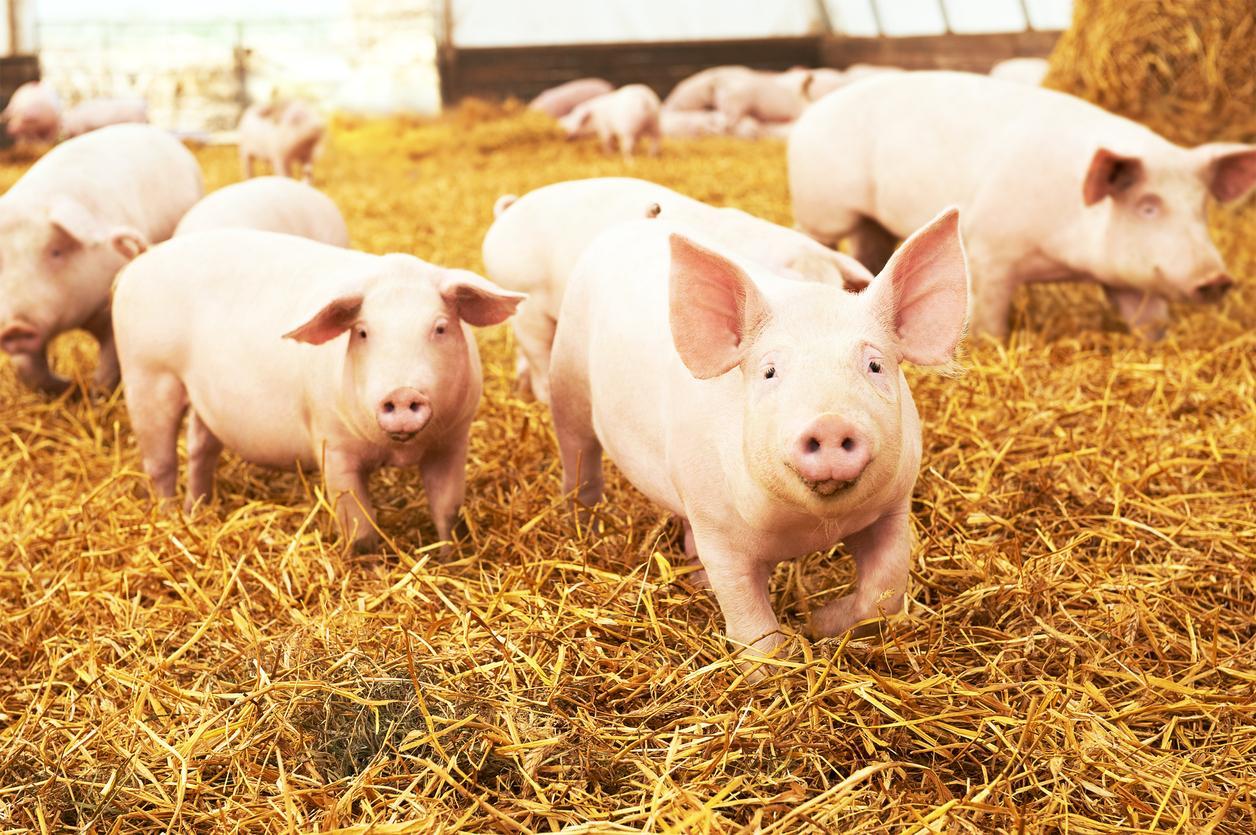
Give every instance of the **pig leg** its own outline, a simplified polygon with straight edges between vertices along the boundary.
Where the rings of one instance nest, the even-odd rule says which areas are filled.
[[[902,609],[908,582],[911,544],[908,514],[905,510],[882,518],[844,540],[855,560],[857,576],[853,592],[826,604],[813,613],[807,630],[814,637],[827,637],[843,633],[859,622],[870,618],[897,613]]]
[[[431,514],[439,540],[452,540],[465,496],[467,441],[465,432],[459,441],[449,446],[430,450],[420,462],[420,471]]]
[[[866,217],[862,217],[849,235],[853,256],[875,275],[882,271],[895,249],[898,241],[897,237],[876,221]]]
[[[70,381],[55,375],[49,367],[45,347],[34,353],[14,354],[12,360],[17,377],[27,386],[49,395],[59,396],[71,387]]]
[[[725,621],[726,635],[743,657],[753,660],[770,655],[785,642],[769,596],[770,564],[739,553],[719,542],[704,537],[700,529],[696,534],[696,542],[701,552],[711,588],[715,595]]]
[[[366,473],[361,460],[356,456],[328,448],[324,462],[324,476],[329,496],[335,503],[337,516],[346,537],[352,540],[354,552],[361,554],[374,552],[379,546],[379,537],[374,526],[374,511],[367,487]]]
[[[211,498],[219,456],[223,448],[223,444],[193,410],[189,415],[187,435],[188,459],[188,493],[186,499],[186,509],[190,513],[196,504],[208,502]]]
[[[690,566],[696,566],[698,570],[688,573],[686,577],[689,583],[697,588],[708,589],[712,587],[706,570],[702,567],[702,563],[697,549],[696,542],[692,527],[688,520],[682,518],[684,550]]]
[[[579,505],[590,508],[601,500],[603,488],[602,447],[593,428],[587,374],[574,367],[574,363],[564,362],[561,353],[551,371],[552,414],[564,472],[563,489],[565,494],[577,491],[576,500]]]
[[[181,422],[187,406],[186,390],[179,377],[166,373],[155,373],[146,369],[137,369],[136,373],[129,375],[125,389],[125,398],[141,456],[143,468],[152,481],[157,496],[162,499],[172,499],[176,493],[178,469],[177,440]]]
[[[255,166],[255,161],[253,155],[247,152],[241,150],[241,161],[242,177],[245,179],[250,179],[254,176]]]
[[[1010,315],[1017,284],[1002,266],[992,263],[977,253],[969,250],[969,267],[971,279],[970,310],[970,334],[984,334],[999,340],[1005,340],[1010,330]]]
[[[513,322],[518,345],[525,362],[532,393],[540,403],[550,404],[550,357],[556,329],[556,322],[546,313],[525,301],[521,304]]]
[[[273,156],[272,161],[273,172],[274,176],[286,177],[290,176],[290,161],[286,155],[281,153]]]
[[[98,364],[94,374],[94,384],[103,391],[111,392],[118,386],[120,379],[118,360],[109,311],[105,310],[94,315],[85,325],[85,329],[95,337],[99,344],[99,353]]]
[[[648,130],[648,134],[650,141],[650,156],[657,158],[661,153],[661,140],[662,134],[660,122],[656,116],[652,122]]]
[[[627,163],[631,164],[636,141],[636,135],[628,132],[618,134],[618,141],[619,147],[623,160]]]
[[[600,142],[602,150],[605,155],[610,155],[614,152],[615,137],[610,129],[601,124],[597,125],[596,132]]]
[[[1131,332],[1149,341],[1156,341],[1163,337],[1167,326],[1169,314],[1167,301],[1161,297],[1130,289],[1105,287],[1104,292],[1109,302],[1116,310]]]

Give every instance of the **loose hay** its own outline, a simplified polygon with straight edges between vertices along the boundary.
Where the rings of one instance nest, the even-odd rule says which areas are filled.
[[[511,396],[510,339],[503,328],[484,336],[487,394],[471,440],[469,540],[459,556],[441,558],[414,473],[385,472],[373,486],[395,558],[374,566],[343,557],[317,480],[266,472],[225,458],[217,503],[188,521],[152,510],[120,398],[47,402],[18,387],[8,364],[0,364],[0,597],[0,823],[13,830],[456,832],[699,830],[704,831],[1253,831],[1256,770],[1256,519],[1256,219],[1248,208],[1218,215],[1242,287],[1220,311],[1184,309],[1165,342],[1151,349],[1105,322],[1097,292],[1053,287],[1030,294],[1010,345],[972,345],[962,379],[917,375],[913,386],[926,423],[926,458],[914,508],[918,533],[911,614],[889,624],[883,644],[798,641],[764,684],[745,685],[728,659],[714,602],[675,578],[683,557],[663,516],[620,480],[610,478],[603,536],[580,535],[559,502],[559,472],[545,409]],[[475,268],[495,197],[558,180],[623,172],[587,143],[552,142],[534,117],[482,107],[433,123],[341,122],[318,179],[346,211],[357,246]],[[709,139],[668,144],[662,160],[640,160],[630,173],[788,223],[783,151],[778,145]],[[772,586],[777,609],[791,626],[851,581],[849,559],[829,553],[781,567]],[[57,346],[57,365],[83,378],[94,360],[86,339],[70,337]],[[212,187],[235,177],[231,151],[199,150]],[[4,164],[0,177],[11,183],[23,166]]]

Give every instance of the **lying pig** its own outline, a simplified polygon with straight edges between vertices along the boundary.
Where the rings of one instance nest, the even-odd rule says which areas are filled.
[[[72,138],[112,125],[136,123],[145,124],[149,122],[146,102],[141,99],[121,99],[99,98],[86,100],[68,109],[64,115],[61,125],[63,137]]]
[[[667,96],[663,104],[664,109],[679,111],[691,111],[714,110],[716,106],[716,91],[725,81],[754,75],[757,71],[745,66],[735,65],[708,68],[680,81]]]
[[[145,125],[116,125],[65,142],[49,151],[0,199],[0,347],[12,357],[19,378],[28,385],[53,395],[65,391],[70,382],[51,373],[46,354],[48,344],[58,333],[79,328],[89,331],[100,343],[100,358],[95,377],[97,384],[111,389],[117,382],[118,370],[109,315],[109,289],[119,268],[151,243],[169,238],[181,216],[197,201],[203,189],[200,169],[192,154],[165,131]]]
[[[551,345],[568,279],[580,254],[599,233],[615,224],[656,215],[667,221],[685,224],[734,251],[764,264],[836,286],[858,289],[870,283],[872,275],[849,256],[830,250],[796,232],[732,208],[716,208],[651,182],[628,178],[598,178],[557,183],[532,191],[516,201],[508,197],[500,199],[495,208],[499,216],[485,236],[482,256],[489,276],[502,287],[530,294],[513,323],[519,350],[519,382],[542,402],[549,402],[548,370]]]
[[[1233,283],[1207,232],[1204,201],[1208,193],[1223,203],[1239,199],[1256,184],[1256,146],[1220,142],[1189,149],[1176,146],[1143,126],[1065,94],[964,73],[917,72],[870,79],[835,92],[813,106],[797,123],[789,144],[788,161],[794,213],[800,228],[826,244],[851,235],[857,256],[874,271],[886,260],[894,242],[948,203],[961,206],[972,273],[973,330],[1003,338],[1008,332],[1008,313],[1016,288],[1025,283],[1053,280],[1090,280],[1103,284],[1108,297],[1131,328],[1154,338],[1164,330],[1170,300],[1216,302]]]
[[[1049,70],[1049,64],[1046,58],[1024,57],[1018,57],[999,62],[993,66],[989,72],[990,77],[1013,82],[1035,86],[1041,85]]]
[[[715,111],[695,111],[662,109],[659,119],[661,133],[665,136],[676,138],[691,138],[716,135],[725,135],[730,131],[724,115]]]
[[[728,124],[735,125],[744,117],[749,116],[765,123],[791,122],[797,119],[810,103],[807,94],[811,80],[810,71],[798,84],[796,74],[784,73],[756,72],[720,79],[714,87],[714,108],[723,114]]]
[[[181,220],[175,232],[179,235],[219,228],[248,228],[296,235],[338,247],[348,247],[349,239],[346,223],[336,205],[329,197],[307,184],[283,177],[267,176],[252,179],[224,187],[203,198]]]
[[[616,142],[625,161],[631,160],[636,141],[645,138],[651,141],[651,154],[656,157],[660,151],[661,130],[659,120],[660,105],[658,97],[649,87],[641,84],[633,84],[587,101],[574,108],[560,123],[568,139],[596,133],[605,153],[611,153]]]
[[[309,105],[300,101],[255,104],[246,109],[239,123],[239,150],[243,175],[247,179],[254,176],[255,161],[260,158],[271,163],[274,176],[291,176],[294,165],[306,182],[311,180],[314,161],[326,131],[326,123]]]
[[[611,83],[599,78],[583,78],[568,82],[546,90],[529,103],[528,108],[545,113],[553,118],[558,119],[566,115],[578,105],[590,99],[612,92],[614,88]]]
[[[955,210],[949,210],[910,238],[864,292],[851,295],[827,283],[799,281],[662,220],[629,222],[610,229],[589,245],[573,271],[554,340],[551,377],[553,418],[564,470],[564,487],[588,507],[601,500],[603,450],[640,492],[685,520],[687,553],[699,560],[724,616],[728,637],[752,658],[774,651],[782,640],[767,588],[774,564],[844,543],[855,559],[857,577],[853,592],[814,611],[809,628],[815,636],[835,636],[867,618],[898,612],[904,604],[911,546],[910,503],[922,453],[921,424],[900,364],[949,365],[964,329],[967,277]]]
[[[448,540],[463,502],[468,433],[481,391],[481,369],[471,326],[493,325],[507,319],[523,296],[503,291],[473,273],[439,267],[407,255],[375,256],[271,232],[225,228],[177,238],[139,257],[118,277],[113,310],[127,404],[145,468],[161,498],[173,498],[177,479],[177,436],[185,409],[191,410],[188,427],[188,507],[210,496],[219,452],[225,445],[252,463],[278,467],[321,467],[345,532],[359,550],[370,550],[379,542],[366,481],[380,466],[419,466],[438,537]]]
[[[36,142],[49,143],[57,141],[60,129],[61,105],[56,92],[50,86],[39,81],[22,83],[13,94],[0,117],[5,124],[8,133],[20,144]]]

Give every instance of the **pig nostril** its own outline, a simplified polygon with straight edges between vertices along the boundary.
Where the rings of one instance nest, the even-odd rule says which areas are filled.
[[[416,401],[410,403],[409,408],[411,412],[417,413],[419,410],[419,403]]]
[[[842,449],[848,452],[853,451],[855,447],[855,443],[853,439],[849,437],[842,439],[841,445]]]
[[[819,451],[821,447],[820,441],[812,436],[806,443],[806,448],[809,453],[814,453]]]
[[[392,413],[395,409],[395,405],[391,402],[387,402],[383,405],[383,409],[385,413]]]

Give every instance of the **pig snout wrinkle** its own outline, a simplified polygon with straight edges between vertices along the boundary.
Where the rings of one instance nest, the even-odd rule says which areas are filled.
[[[9,353],[16,353],[31,352],[37,350],[39,346],[39,333],[32,326],[22,323],[13,323],[0,330],[0,348]]]
[[[403,443],[412,439],[431,421],[432,409],[429,401],[418,389],[408,388],[395,389],[378,404],[376,415],[379,426],[394,442]]]
[[[1196,287],[1192,294],[1195,300],[1204,303],[1218,303],[1234,285],[1234,281],[1229,275],[1219,274]]]
[[[830,497],[853,485],[871,461],[871,443],[856,425],[836,415],[826,415],[817,419],[798,436],[793,449],[790,464],[812,491],[823,497]]]

